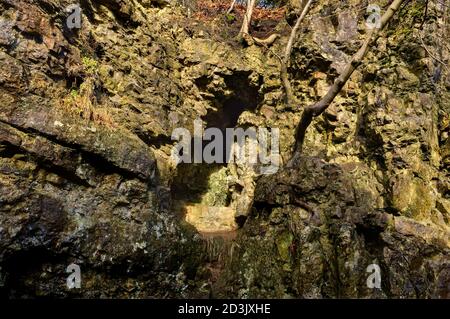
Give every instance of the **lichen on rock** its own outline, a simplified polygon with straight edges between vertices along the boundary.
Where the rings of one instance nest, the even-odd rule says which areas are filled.
[[[276,31],[282,36],[268,46],[254,45],[244,46],[236,40],[242,9],[231,20],[209,7],[211,17],[204,18],[201,1],[187,1],[184,7],[177,1],[112,0],[82,1],[82,28],[72,29],[66,27],[68,1],[0,0],[0,294],[7,297],[162,298],[222,297],[233,298],[450,298],[450,85],[447,11],[433,2],[421,30],[420,2],[414,1],[387,28],[329,108],[313,122],[305,137],[302,156],[292,165],[286,165],[295,145],[295,129],[305,107],[322,98],[363,40],[364,9],[358,1],[317,1],[296,38],[288,70],[297,105],[287,105],[280,75],[280,60],[289,36],[289,23],[299,8],[299,1],[289,1],[289,5],[273,14],[260,8],[261,17],[251,27],[257,36]],[[175,128],[184,128],[193,133],[195,120],[200,118],[206,126],[220,129],[258,127],[279,129],[282,163],[276,173],[268,175],[257,174],[255,167],[241,163],[197,164],[173,164],[171,153],[176,142],[171,138]],[[68,289],[65,283],[67,265],[78,264],[83,274],[82,289]],[[367,287],[367,267],[373,263],[381,268],[382,284],[380,290]]]

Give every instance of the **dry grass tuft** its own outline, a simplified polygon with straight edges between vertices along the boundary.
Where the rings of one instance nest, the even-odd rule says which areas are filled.
[[[80,90],[72,90],[68,96],[60,101],[60,108],[69,113],[74,114],[87,121],[91,121],[98,124],[108,127],[115,127],[116,124],[111,116],[105,108],[100,108],[96,107],[95,86],[95,79],[90,75],[80,86]]]

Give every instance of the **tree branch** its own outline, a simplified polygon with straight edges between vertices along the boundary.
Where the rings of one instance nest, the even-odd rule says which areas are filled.
[[[263,46],[267,47],[273,44],[276,40],[276,39],[280,37],[280,34],[276,33],[274,33],[265,39],[261,39],[256,37],[252,37],[252,38],[257,45]]]
[[[374,29],[370,30],[363,44],[355,54],[347,65],[344,70],[336,80],[322,99],[316,103],[305,108],[300,121],[296,129],[296,144],[293,159],[297,157],[301,152],[307,129],[314,118],[322,114],[330,105],[356,69],[362,62],[370,47],[379,37],[379,31],[385,27],[389,22],[405,0],[394,0],[388,8],[384,15],[381,18],[381,25],[380,29]]]
[[[314,0],[308,0],[308,1],[303,9],[301,14],[297,20],[291,32],[285,51],[284,57],[281,64],[281,79],[285,90],[286,98],[286,102],[289,108],[293,104],[294,100],[294,96],[292,88],[290,83],[288,74],[287,69],[292,51],[293,44],[296,37],[297,32],[301,24],[309,10],[311,5]]]
[[[239,35],[244,38],[245,36],[249,34],[249,29],[253,12],[253,10],[256,4],[256,0],[247,0],[247,7],[246,12],[244,16],[243,22]]]
[[[231,14],[232,10],[233,11],[237,0],[233,0],[232,4],[231,5],[227,11],[226,14]]]

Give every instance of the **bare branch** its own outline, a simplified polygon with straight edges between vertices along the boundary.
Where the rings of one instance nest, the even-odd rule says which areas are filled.
[[[280,37],[280,35],[276,33],[269,36],[268,38],[264,39],[253,37],[249,34],[249,30],[251,22],[253,11],[256,5],[257,0],[247,0],[247,9],[244,18],[242,26],[238,37],[249,45],[257,44],[258,45],[267,47],[274,43],[276,39]]]
[[[246,12],[244,16],[243,22],[239,35],[242,37],[244,37],[249,34],[249,29],[253,12],[253,10],[256,4],[256,0],[247,0],[247,7]]]
[[[287,44],[284,57],[285,63],[288,63],[289,61],[292,50],[293,45],[296,35],[297,32],[301,24],[309,10],[314,0],[308,0],[308,1],[303,9],[301,14],[297,20],[296,23],[291,31],[290,37]]]
[[[293,104],[294,96],[291,85],[289,79],[287,69],[289,62],[291,54],[294,41],[296,37],[297,32],[301,24],[309,10],[313,1],[314,0],[308,0],[308,1],[303,9],[301,14],[297,20],[294,27],[292,28],[288,43],[286,47],[284,56],[283,60],[281,64],[281,78],[284,88],[285,88],[286,100],[288,107],[289,107]]]
[[[446,71],[448,71],[448,68],[446,63],[434,55],[429,49],[426,45],[423,39],[423,37],[419,30],[419,35],[418,35],[421,42],[422,46],[429,56],[437,62],[441,64],[442,64]]]
[[[234,9],[235,5],[237,1],[238,0],[233,0],[233,1],[230,7],[227,11],[226,14],[231,14],[231,13]]]
[[[293,158],[297,157],[301,152],[307,128],[308,128],[314,118],[322,114],[334,100],[358,66],[361,64],[363,59],[366,55],[370,47],[379,37],[379,31],[385,27],[400,7],[405,0],[394,0],[388,8],[385,14],[381,18],[381,25],[380,29],[374,29],[370,30],[363,44],[355,54],[347,65],[344,70],[336,80],[322,99],[316,103],[305,108],[300,121],[296,130],[296,144]]]
[[[261,39],[256,37],[252,37],[252,38],[257,45],[264,46],[266,47],[272,45],[276,40],[276,39],[280,37],[280,34],[276,33],[274,33],[265,39]]]

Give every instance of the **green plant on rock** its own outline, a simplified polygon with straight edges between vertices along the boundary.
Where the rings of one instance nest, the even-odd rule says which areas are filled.
[[[70,96],[74,99],[78,97],[79,95],[79,91],[76,89],[72,89],[70,93]]]
[[[69,113],[74,114],[88,121],[90,121],[110,127],[114,127],[114,122],[106,108],[97,108],[96,103],[94,78],[90,75],[80,86],[79,88],[72,88],[66,97],[60,101],[60,107],[65,111]]]
[[[226,13],[225,16],[225,18],[228,23],[232,23],[236,21],[236,17],[235,15],[230,13]]]
[[[83,65],[85,70],[87,74],[92,75],[97,73],[98,67],[98,63],[96,60],[89,57],[83,57],[82,60]]]

